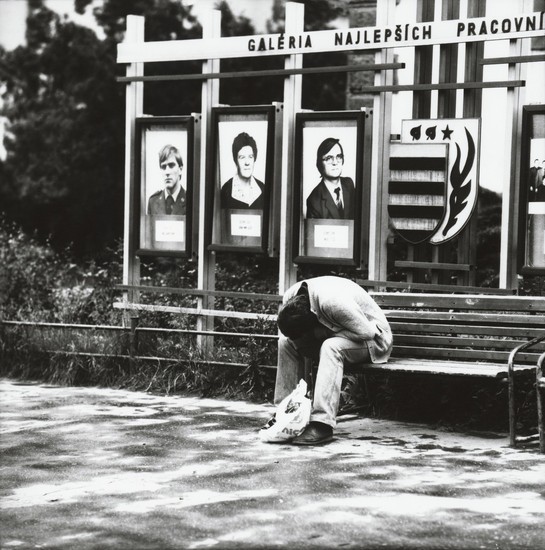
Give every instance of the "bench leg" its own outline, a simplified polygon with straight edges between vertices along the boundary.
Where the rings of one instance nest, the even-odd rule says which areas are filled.
[[[509,429],[510,447],[516,447],[516,414],[515,391],[514,370],[510,369],[508,373],[508,395],[509,417]]]
[[[313,396],[314,386],[314,377],[313,364],[313,360],[309,358],[304,358],[304,378],[307,383],[308,390],[307,394],[312,401]]]
[[[544,418],[545,414],[543,408],[545,404],[545,378],[543,375],[543,364],[545,360],[545,354],[540,357],[536,371],[536,386],[538,418],[539,441],[540,447],[540,452],[545,454],[545,428],[544,424],[545,420]]]

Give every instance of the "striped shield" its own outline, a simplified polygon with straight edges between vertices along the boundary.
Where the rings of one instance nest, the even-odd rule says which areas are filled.
[[[425,241],[431,237],[438,227],[445,213],[446,196],[447,158],[447,144],[411,144],[393,143],[390,147],[390,156],[389,165],[390,171],[388,189],[388,212],[392,224],[398,234],[411,244],[417,244]]]

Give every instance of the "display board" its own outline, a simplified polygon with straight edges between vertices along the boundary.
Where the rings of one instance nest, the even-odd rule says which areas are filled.
[[[137,191],[134,195],[136,199],[135,210],[137,214],[134,218],[138,227],[135,233],[138,242],[137,253],[141,255],[176,255],[185,256],[190,254],[191,232],[191,217],[193,201],[193,117],[143,117],[136,120],[139,147],[137,151],[135,168]]]
[[[545,183],[544,179],[545,169],[545,105],[535,105],[533,106],[525,106],[523,110],[523,125],[521,159],[522,163],[520,189],[521,187],[521,203],[519,239],[519,271],[524,274],[545,274]]]
[[[296,117],[295,157],[293,224],[294,261],[298,263],[337,263],[359,265],[362,228],[368,229],[369,212],[364,210],[362,199],[364,185],[370,185],[363,177],[364,171],[363,161],[366,144],[364,139],[365,113],[361,111],[299,113]]]

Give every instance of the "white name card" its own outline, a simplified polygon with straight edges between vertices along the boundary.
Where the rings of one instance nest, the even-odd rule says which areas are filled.
[[[528,213],[532,215],[545,214],[545,201],[540,201],[538,202],[529,202],[528,205]]]
[[[345,249],[349,248],[349,230],[348,226],[342,225],[316,225],[314,229],[314,246],[318,248],[341,248]]]
[[[155,240],[158,242],[185,242],[185,221],[181,220],[155,220]]]
[[[252,237],[261,237],[261,216],[250,214],[231,214],[231,233],[233,236]]]

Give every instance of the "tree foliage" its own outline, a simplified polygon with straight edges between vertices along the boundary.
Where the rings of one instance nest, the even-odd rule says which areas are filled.
[[[122,235],[123,213],[125,129],[124,85],[117,83],[116,77],[123,75],[124,68],[116,63],[117,44],[123,39],[127,14],[145,15],[145,40],[178,40],[201,37],[202,28],[187,6],[177,0],[107,0],[94,10],[95,18],[104,31],[105,39],[98,38],[94,31],[60,18],[40,0],[28,0],[29,10],[25,45],[8,52],[0,49],[0,74],[4,87],[2,115],[8,119],[10,139],[6,140],[7,158],[0,165],[0,204],[8,217],[29,231],[35,231],[58,247],[71,245],[78,254],[96,254]],[[176,115],[200,112],[200,81],[145,83],[144,112],[150,115]],[[256,79],[230,79],[222,81],[220,102],[233,105],[250,105],[282,101],[283,81],[281,77]],[[319,81],[310,77],[304,80],[304,108],[337,109],[344,107],[344,83],[325,74]],[[246,17],[234,15],[227,0],[216,5],[222,12],[222,36],[255,34],[252,24]],[[306,2],[307,28],[327,28],[327,21],[339,14],[324,0]],[[284,66],[281,56],[255,59],[225,60],[220,67],[224,71],[257,70]],[[146,63],[146,74],[200,73],[201,62]],[[283,28],[281,5],[275,4],[270,27],[276,32]],[[81,12],[90,6],[92,0],[74,0],[76,9]],[[319,57],[309,63],[321,63]]]

